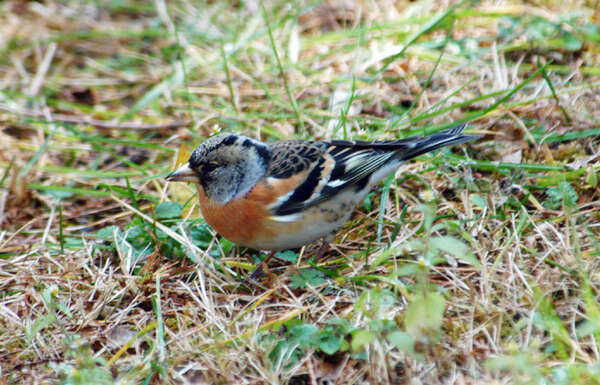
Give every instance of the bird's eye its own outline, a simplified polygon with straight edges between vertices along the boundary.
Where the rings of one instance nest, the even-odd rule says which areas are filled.
[[[206,163],[205,162],[203,169],[204,172],[207,173],[212,171],[219,167],[219,165],[217,162],[211,161]]]

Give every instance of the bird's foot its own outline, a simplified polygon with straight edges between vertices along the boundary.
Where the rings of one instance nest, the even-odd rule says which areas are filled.
[[[271,253],[267,255],[263,261],[243,280],[243,284],[247,284],[251,282],[257,282],[258,280],[265,271],[266,269],[267,274],[271,275],[271,273],[268,269],[267,265],[270,260],[271,259],[272,259],[276,252],[272,251]]]

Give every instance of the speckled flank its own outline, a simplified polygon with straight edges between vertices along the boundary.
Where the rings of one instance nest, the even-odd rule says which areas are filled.
[[[364,197],[368,190],[361,194],[357,194],[351,190],[347,190],[338,195],[335,200],[329,200],[315,206],[306,209],[298,220],[292,223],[287,223],[283,224],[274,222],[265,224],[267,229],[277,229],[279,236],[275,239],[256,239],[255,243],[270,246],[263,248],[271,250],[276,250],[300,247],[323,237],[332,238],[340,227],[349,219],[356,204],[364,199]],[[344,211],[341,207],[345,207]]]

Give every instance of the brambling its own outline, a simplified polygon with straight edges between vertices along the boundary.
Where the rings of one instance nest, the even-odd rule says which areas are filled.
[[[166,181],[188,181],[197,184],[200,210],[207,223],[224,237],[237,244],[254,249],[273,251],[263,264],[278,250],[297,248],[321,238],[327,241],[332,240],[337,230],[349,219],[354,207],[363,200],[371,188],[407,160],[442,147],[469,141],[478,137],[461,133],[466,125],[459,126],[428,136],[386,141],[371,142],[338,140],[326,141],[278,141],[266,143],[244,136],[231,133],[220,134],[208,139],[194,150],[187,162],[166,177]]]

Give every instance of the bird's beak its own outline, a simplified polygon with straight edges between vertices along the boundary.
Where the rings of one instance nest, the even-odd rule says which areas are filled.
[[[170,182],[176,181],[180,181],[197,182],[198,178],[196,174],[189,166],[189,161],[178,168],[178,169],[170,173],[165,179]]]

